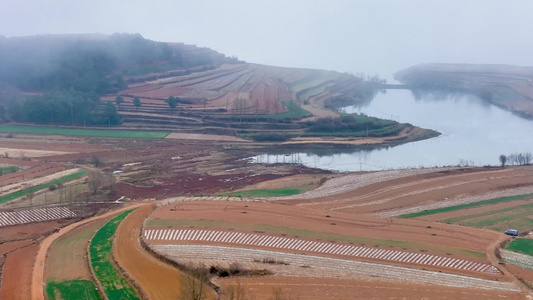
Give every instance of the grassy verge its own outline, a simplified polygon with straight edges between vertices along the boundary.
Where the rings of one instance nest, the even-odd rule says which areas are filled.
[[[8,167],[0,167],[0,175],[6,174],[18,171],[19,169],[20,171],[20,168],[15,166],[10,166]]]
[[[252,190],[240,191],[236,192],[224,193],[224,195],[232,196],[253,197],[271,197],[286,196],[298,194],[308,190],[304,188],[282,188],[278,189],[264,189]]]
[[[34,134],[55,135],[78,136],[104,137],[119,138],[137,138],[156,139],[165,138],[170,132],[135,131],[131,130],[101,129],[84,129],[64,128],[42,127],[38,126],[16,125],[4,125],[0,127],[0,133],[23,133]]]
[[[109,299],[139,299],[135,291],[124,277],[119,272],[114,266],[111,260],[111,255],[113,239],[116,230],[121,221],[125,219],[127,215],[134,210],[129,210],[119,215],[108,222],[99,230],[95,234],[91,241],[90,248],[90,262],[97,278]]]
[[[533,256],[533,239],[522,238],[518,238],[509,243],[507,248],[510,250],[526,254],[531,255]]]
[[[65,280],[67,281],[56,282],[52,281],[47,283],[46,288],[46,292],[48,299],[53,300],[95,300],[99,300],[101,299],[93,282],[86,280]]]
[[[275,119],[300,118],[310,115],[310,112],[300,107],[296,104],[294,102],[288,101],[281,101],[279,102],[289,109],[288,110],[288,111],[283,113],[275,114],[268,115],[268,118]]]
[[[146,226],[163,226],[167,227],[180,226],[192,226],[200,228],[209,228],[225,230],[238,230],[259,232],[263,232],[271,234],[286,234],[301,238],[316,239],[320,239],[326,241],[335,241],[349,243],[366,246],[392,247],[405,250],[426,251],[437,254],[443,255],[448,253],[480,258],[486,258],[484,253],[463,249],[449,248],[426,244],[384,239],[378,239],[346,235],[288,227],[263,224],[252,224],[213,220],[165,219],[149,219]]]
[[[26,195],[29,193],[38,191],[60,183],[64,183],[70,181],[80,178],[86,175],[87,171],[83,170],[78,172],[77,172],[43,184],[34,186],[29,188],[25,189],[0,197],[0,203],[2,203],[10,201]]]
[[[520,195],[505,197],[498,198],[477,202],[472,203],[441,208],[423,211],[409,214],[401,215],[400,218],[411,218],[428,215],[440,213],[453,211],[481,206],[493,204],[518,200],[529,198],[533,197],[533,194],[523,194],[525,195]]]

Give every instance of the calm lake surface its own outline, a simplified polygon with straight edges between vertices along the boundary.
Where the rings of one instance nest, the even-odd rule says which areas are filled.
[[[251,158],[254,162],[267,163],[300,163],[310,167],[342,172],[380,170],[405,168],[462,165],[484,166],[489,165],[499,165],[499,156],[503,154],[508,155],[514,153],[533,152],[533,121],[521,118],[499,108],[485,103],[476,97],[465,95],[448,95],[437,99],[429,94],[419,99],[415,99],[409,90],[388,90],[386,94],[379,94],[370,103],[363,106],[351,106],[343,108],[344,112],[352,113],[357,112],[381,118],[393,120],[435,130],[441,133],[439,137],[392,147],[372,149],[326,149],[302,150],[277,149],[269,153]]]

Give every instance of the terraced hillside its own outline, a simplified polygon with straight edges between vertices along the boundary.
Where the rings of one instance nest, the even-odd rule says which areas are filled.
[[[476,95],[488,102],[496,105],[528,118],[533,118],[533,67],[505,65],[485,65],[463,64],[421,64],[403,70],[395,74],[396,79],[421,93],[434,91],[447,92],[464,92]]]

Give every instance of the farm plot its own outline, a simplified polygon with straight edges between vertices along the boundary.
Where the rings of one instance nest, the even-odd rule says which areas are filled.
[[[0,227],[14,225],[45,221],[52,220],[68,218],[74,218],[78,216],[66,207],[46,207],[36,209],[24,210],[9,212],[0,212]]]
[[[0,132],[7,133],[28,133],[32,134],[55,135],[80,136],[106,137],[115,138],[137,138],[156,139],[163,138],[170,133],[168,132],[138,131],[126,130],[100,129],[78,129],[64,128],[44,127],[21,125],[4,125],[0,127]]]
[[[111,217],[98,219],[83,225],[67,233],[56,240],[51,244],[45,264],[45,279],[47,283],[53,281],[60,283],[64,281],[78,279],[91,281],[92,277],[90,269],[88,265],[87,256],[87,248],[91,238],[97,230],[107,222]]]
[[[7,191],[4,187],[12,184],[19,183],[23,174],[25,180],[30,180],[39,177],[56,173],[65,170],[65,167],[63,166],[51,163],[39,163],[37,164],[33,164],[29,166],[24,165],[24,171],[14,172],[16,173],[11,173],[0,176],[0,186],[2,186],[2,192]]]
[[[374,246],[397,250],[403,250],[428,253],[469,260],[483,258],[486,250],[500,235],[496,232],[462,227],[439,223],[434,223],[406,220],[391,220],[362,215],[353,215],[331,212],[326,213],[322,211],[306,207],[299,207],[269,203],[250,202],[200,201],[198,202],[180,202],[158,208],[152,213],[147,221],[146,229],[162,229],[168,226],[174,227],[191,226],[202,229],[236,230],[246,232],[252,232],[259,231],[271,234],[280,235],[286,234],[294,237],[315,240],[343,242],[363,246]]]
[[[31,193],[33,193],[45,189],[53,185],[59,184],[78,179],[86,175],[87,171],[83,170],[79,171],[79,169],[71,169],[40,178],[35,179],[26,181],[22,183],[9,185],[2,188],[6,190],[0,198],[0,203],[2,203],[10,201]]]
[[[282,273],[285,266],[299,266],[296,276],[309,277],[331,277],[352,278],[356,279],[362,276],[366,278],[373,277],[377,280],[409,281],[421,284],[429,284],[456,287],[516,292],[520,292],[519,288],[511,282],[498,281],[432,271],[413,269],[403,267],[333,258],[289,253],[283,253],[265,250],[205,245],[153,245],[152,248],[157,252],[177,261],[202,263],[203,259],[211,262],[224,261],[248,263],[259,262],[268,260],[284,262],[280,264],[270,264],[268,268]]]
[[[145,239],[149,241],[167,241],[204,242],[241,245],[263,247],[280,249],[282,251],[296,251],[320,253],[355,258],[366,258],[389,261],[400,263],[408,263],[420,265],[450,268],[478,272],[484,272],[492,274],[502,274],[497,268],[488,264],[448,257],[439,256],[428,254],[366,247],[335,243],[319,242],[308,240],[298,239],[246,233],[208,230],[190,230],[178,229],[176,230],[145,230],[144,235]]]
[[[238,289],[252,299],[273,299],[276,293],[291,299],[321,300],[326,299],[421,299],[441,300],[460,299],[464,300],[475,299],[496,299],[503,298],[509,300],[514,299],[519,300],[523,299],[525,295],[516,292],[492,291],[468,288],[456,288],[445,286],[412,283],[407,281],[390,281],[371,279],[361,279],[322,277],[304,277],[295,275],[291,276],[276,275],[272,276],[249,278],[219,278],[214,282],[229,293]]]
[[[19,299],[24,300],[31,299],[30,294],[31,281],[33,262],[39,246],[36,242],[25,247],[20,248],[8,254],[5,261],[2,271],[2,284],[0,290],[0,299]]]
[[[112,262],[111,257],[113,239],[116,229],[120,223],[133,210],[130,210],[122,213],[105,224],[102,228],[98,230],[93,238],[92,238],[89,249],[90,257],[90,262],[93,269],[94,273],[102,288],[104,293],[111,299],[139,299],[136,292],[115,267]]]
[[[481,207],[479,208],[487,211],[480,212],[474,209],[465,212],[460,216],[445,219],[444,222],[454,224],[458,224],[471,227],[486,228],[502,232],[507,229],[512,228],[518,229],[519,231],[530,230],[533,226],[533,198],[529,198],[529,200],[525,201],[507,203],[509,206],[501,208],[497,205],[490,205],[487,207]],[[528,204],[523,204],[525,202]]]
[[[375,173],[366,176],[348,175],[353,181],[352,185],[340,178],[332,181],[345,182],[350,189],[343,192],[336,192],[330,188],[335,185],[326,183],[323,187],[308,193],[311,195],[326,191],[327,197],[323,195],[307,197],[303,193],[302,198],[285,202],[290,204],[311,206],[325,210],[333,210],[359,214],[367,213],[382,216],[396,215],[396,211],[401,210],[413,209],[417,211],[426,209],[428,205],[451,206],[464,198],[503,192],[515,193],[518,187],[524,189],[533,189],[533,174],[529,168],[503,169],[473,169],[467,169],[421,170],[419,174],[407,175],[410,171],[396,170],[398,177],[394,178],[394,172],[389,173],[392,178],[386,180],[387,174]],[[377,176],[383,175],[384,179],[379,177],[377,182],[362,181],[367,177],[372,177],[372,175]],[[301,200],[306,197],[309,200]]]
[[[190,140],[210,141],[221,142],[251,142],[237,137],[222,135],[199,134],[185,133],[171,133],[166,137],[167,139]]]
[[[171,266],[161,262],[145,250],[140,244],[139,237],[142,224],[146,216],[153,210],[151,204],[134,211],[119,227],[116,236],[116,242],[113,253],[115,259],[140,288],[144,294],[149,299],[178,299],[182,291],[182,287],[185,274]]]
[[[81,226],[67,233],[52,243],[46,260],[45,269],[46,293],[49,299],[100,299],[89,268],[87,258],[87,248],[90,239],[101,226],[108,221],[110,217],[96,220]]]
[[[51,281],[47,284],[46,291],[47,295],[50,300],[99,300],[101,299],[96,287],[91,281],[83,280],[67,280],[60,282]]]
[[[23,149],[25,150],[18,149],[14,149],[10,148],[0,147],[0,151],[3,155],[7,155],[6,154],[10,157],[19,157],[22,153],[25,157],[29,158],[38,157],[43,157],[57,155],[70,154],[74,152],[51,151],[45,150]]]
[[[512,251],[503,249],[502,248],[501,253],[502,257],[506,263],[510,263],[520,267],[526,269],[533,271],[533,260],[531,255],[529,255]]]

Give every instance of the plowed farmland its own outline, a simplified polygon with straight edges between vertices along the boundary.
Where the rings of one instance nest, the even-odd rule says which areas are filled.
[[[146,296],[150,299],[175,299],[179,297],[183,290],[184,276],[187,276],[175,268],[160,261],[154,257],[143,248],[140,243],[140,235],[141,225],[146,216],[151,212],[152,207],[149,205],[140,208],[124,220],[117,231],[113,254],[119,264],[141,289]]]
[[[144,238],[155,251],[182,264],[201,263],[222,268],[238,263],[243,269],[268,270],[276,275],[272,277],[261,277],[254,279],[216,279],[217,284],[230,289],[239,282],[247,282],[244,286],[249,293],[265,297],[272,292],[275,282],[287,292],[313,299],[335,298],[335,291],[341,290],[341,280],[330,285],[310,284],[310,277],[331,278],[335,276],[313,270],[313,264],[293,261],[291,255],[299,254],[372,263],[374,270],[385,270],[385,266],[407,267],[414,272],[421,270],[441,272],[443,281],[425,281],[404,275],[399,279],[388,279],[402,291],[409,285],[434,285],[443,292],[437,297],[476,297],[482,295],[489,298],[508,297],[519,300],[529,288],[516,278],[530,278],[529,270],[501,265],[495,251],[500,243],[507,238],[501,232],[453,225],[434,221],[453,216],[453,211],[437,218],[427,217],[408,219],[380,217],[387,214],[398,215],[404,211],[421,211],[429,207],[447,207],[464,203],[473,203],[506,195],[519,195],[531,190],[532,170],[529,166],[520,168],[492,169],[461,168],[390,171],[337,176],[316,189],[300,195],[261,200],[252,198],[244,202],[215,201],[211,202],[175,202],[154,210],[145,224]],[[447,274],[466,275],[487,280],[485,289],[480,286],[470,289],[447,286],[451,281],[444,279]],[[291,179],[281,178],[253,186],[252,188],[283,187]],[[518,205],[512,201],[501,206],[475,208],[490,211]],[[492,291],[493,280],[508,284],[501,291]],[[332,294],[326,296],[311,295],[307,291],[315,288]],[[487,264],[494,272],[479,272],[482,264]],[[373,291],[377,298],[388,297],[388,292]],[[368,294],[363,289],[353,298],[364,299]],[[368,287],[372,279],[353,279]],[[291,284],[285,284],[285,276],[291,276]],[[376,280],[376,286],[388,285]],[[252,287],[253,281],[262,288]],[[324,262],[315,264],[324,268]],[[300,269],[290,266],[301,264]],[[344,274],[345,281],[352,277]],[[302,177],[292,182],[302,182]],[[306,279],[296,280],[299,275]],[[527,203],[527,198],[520,203]]]

